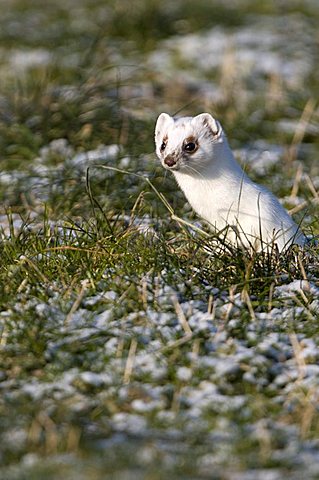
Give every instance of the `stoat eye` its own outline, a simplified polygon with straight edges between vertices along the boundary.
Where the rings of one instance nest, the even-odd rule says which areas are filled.
[[[190,142],[186,144],[185,143],[184,150],[187,152],[193,152],[195,151],[197,147],[195,143],[194,142]]]
[[[160,148],[161,151],[164,151],[166,147],[166,142],[163,141]]]

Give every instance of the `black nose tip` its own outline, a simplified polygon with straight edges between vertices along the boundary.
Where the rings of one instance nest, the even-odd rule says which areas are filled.
[[[176,164],[176,160],[172,157],[171,156],[167,156],[164,160],[164,162],[167,166],[171,167],[175,165]]]

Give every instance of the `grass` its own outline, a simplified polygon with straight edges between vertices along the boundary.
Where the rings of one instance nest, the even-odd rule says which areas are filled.
[[[242,2],[239,17],[233,7],[216,7],[214,2],[201,1],[195,11],[190,1],[176,2],[173,7],[166,2],[80,2],[76,7],[68,2],[49,2],[46,7],[19,0],[12,2],[0,22],[1,41],[0,118],[0,196],[1,202],[0,267],[0,399],[1,477],[8,479],[103,478],[201,478],[232,479],[234,473],[268,472],[299,479],[301,470],[313,479],[319,470],[315,455],[319,428],[317,407],[318,315],[318,246],[314,243],[303,254],[294,249],[287,256],[252,254],[225,245],[217,250],[213,235],[196,219],[171,177],[165,177],[154,156],[153,133],[156,114],[165,109],[194,114],[208,109],[221,118],[233,147],[251,150],[259,139],[284,147],[284,152],[262,175],[249,164],[249,176],[269,186],[280,198],[287,196],[306,232],[318,235],[317,195],[318,189],[318,141],[313,129],[319,120],[315,99],[316,79],[314,68],[305,75],[305,90],[282,78],[244,76],[224,85],[230,63],[197,75],[223,89],[223,95],[214,101],[182,79],[184,74],[192,75],[196,66],[173,55],[174,83],[148,61],[153,50],[167,51],[161,40],[222,25],[228,32],[247,27],[254,18],[282,17],[273,2]],[[14,52],[37,48],[50,50],[49,64],[34,64],[19,71],[10,63]],[[315,9],[296,4],[288,9],[295,19],[301,13],[309,29],[314,28]],[[297,124],[293,133],[278,129],[278,121],[289,118]],[[280,100],[270,102],[274,91]]]

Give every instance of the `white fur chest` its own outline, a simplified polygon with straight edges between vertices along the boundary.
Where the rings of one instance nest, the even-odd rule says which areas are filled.
[[[179,185],[195,212],[219,230],[224,227],[230,212],[235,205],[238,198],[234,190],[229,190],[226,185],[213,179],[206,180],[188,175],[177,171],[174,175]]]

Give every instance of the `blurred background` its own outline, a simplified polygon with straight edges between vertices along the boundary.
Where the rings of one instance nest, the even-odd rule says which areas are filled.
[[[3,170],[28,168],[40,151],[55,141],[49,157],[58,164],[64,161],[65,156],[97,148],[102,145],[117,144],[132,158],[154,153],[153,130],[157,115],[163,111],[173,114],[196,114],[206,110],[218,117],[230,138],[232,147],[242,149],[240,156],[249,163],[257,155],[250,155],[251,149],[272,150],[271,145],[280,145],[280,169],[284,164],[292,179],[298,167],[293,161],[300,160],[307,165],[313,177],[318,174],[315,158],[318,154],[318,41],[319,3],[315,0],[226,0],[222,3],[214,0],[64,0],[48,1],[1,0],[0,37],[0,155]],[[153,157],[131,166],[137,169],[154,171]],[[0,198],[8,198],[10,189],[6,189],[6,195],[0,193]],[[288,194],[287,189],[276,193]],[[255,144],[262,139],[265,143]]]
[[[319,5],[316,0],[260,0],[227,0],[221,3],[213,0],[132,0],[62,0],[50,1],[1,0],[0,39],[0,106],[1,155],[19,156],[19,137],[23,138],[24,148],[23,155],[33,155],[37,149],[53,139],[67,137],[77,149],[116,140],[120,130],[122,144],[126,144],[131,136],[139,135],[139,144],[152,149],[150,133],[145,125],[154,123],[157,114],[163,111],[185,114],[207,110],[217,115],[235,139],[243,142],[256,136],[290,142],[309,99],[306,118],[313,121],[305,129],[306,138],[316,139],[318,131],[318,119],[314,104],[318,93],[318,29]],[[27,132],[36,133],[32,146]],[[16,131],[12,125],[17,123],[24,125]],[[139,121],[146,122],[141,130]]]

